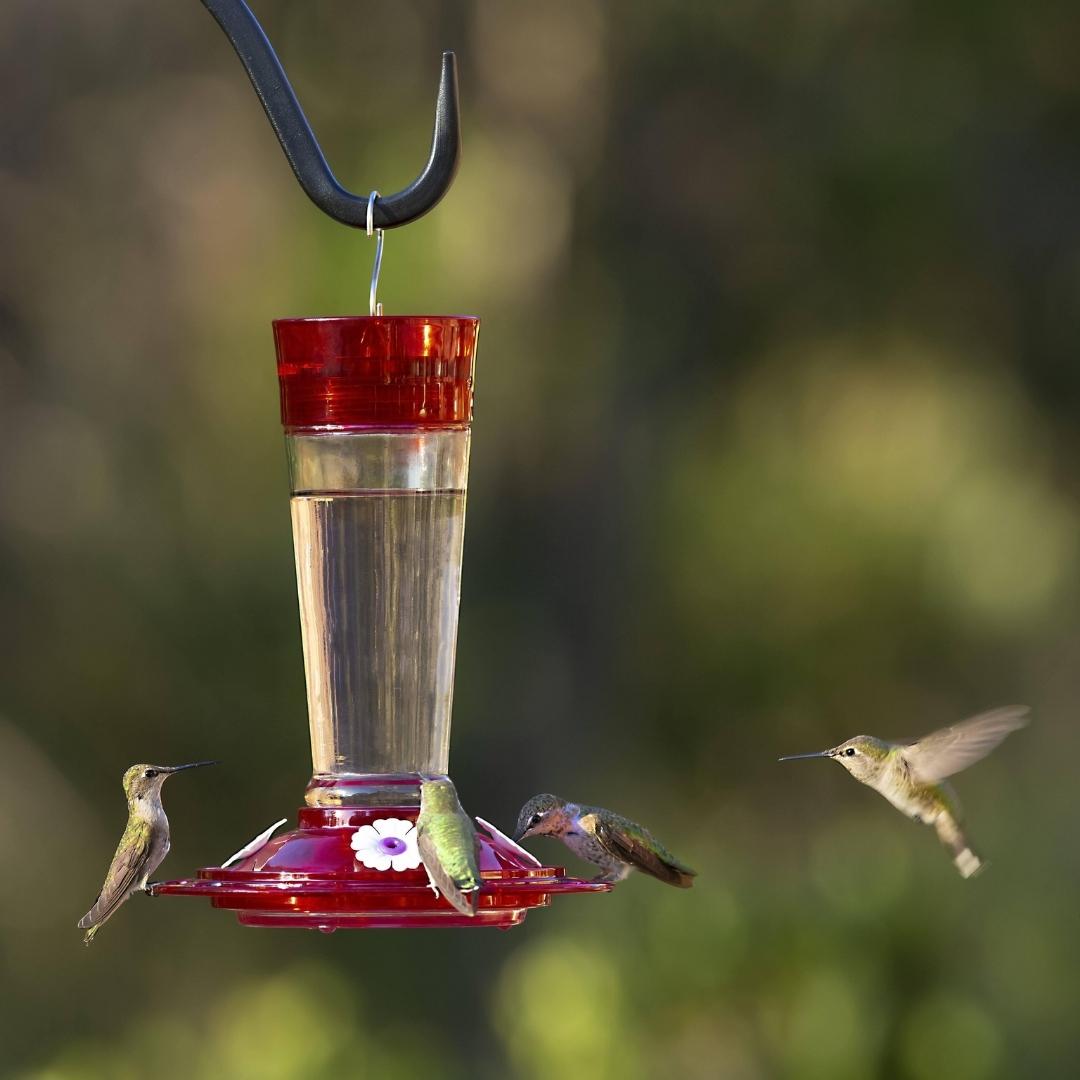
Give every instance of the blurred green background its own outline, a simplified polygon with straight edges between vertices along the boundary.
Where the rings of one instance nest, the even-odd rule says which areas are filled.
[[[702,875],[687,894],[637,876],[607,897],[568,897],[513,932],[314,933],[247,930],[204,902],[134,898],[86,950],[73,924],[92,902],[124,819],[119,777],[131,761],[224,760],[169,786],[174,842],[167,877],[219,860],[298,802],[311,768],[270,319],[365,312],[372,243],[316,212],[297,187],[232,50],[198,2],[7,0],[0,8],[0,840],[0,1071],[29,1080],[342,1077],[913,1078],[1075,1077],[1080,1056],[1076,702],[1080,686],[1080,439],[1080,65],[1080,15],[1074,3],[778,2],[322,0],[255,4],[341,180],[357,190],[402,188],[426,159],[440,48],[459,50],[466,152],[455,187],[431,216],[388,235],[381,294],[389,312],[467,312],[483,316],[452,759],[464,804],[505,827],[539,789],[608,805],[647,823]],[[934,839],[825,762],[777,766],[776,755],[825,747],[857,732],[909,737],[1012,700],[1031,703],[1036,722],[957,783],[989,873],[964,883]],[[584,870],[553,841],[539,840],[537,854]]]

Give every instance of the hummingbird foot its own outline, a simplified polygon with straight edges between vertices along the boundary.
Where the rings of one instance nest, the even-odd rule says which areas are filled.
[[[143,886],[143,890],[145,894],[151,897],[156,897],[156,886],[161,882],[146,882]]]
[[[426,865],[422,863],[428,878],[428,886],[432,891],[436,900],[440,899],[441,893],[436,883]]]

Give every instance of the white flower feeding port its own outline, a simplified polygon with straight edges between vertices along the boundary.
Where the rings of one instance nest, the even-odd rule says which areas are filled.
[[[414,821],[395,818],[379,818],[369,824],[361,825],[352,835],[350,845],[355,853],[356,861],[367,868],[383,872],[390,870],[398,872],[415,869],[421,865],[422,861],[417,842],[417,829]]]

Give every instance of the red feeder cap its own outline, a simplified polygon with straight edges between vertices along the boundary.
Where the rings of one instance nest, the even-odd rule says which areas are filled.
[[[274,321],[283,425],[291,431],[361,428],[446,428],[467,425],[472,419],[473,367],[479,319],[466,316],[359,316],[351,317],[282,319]]]

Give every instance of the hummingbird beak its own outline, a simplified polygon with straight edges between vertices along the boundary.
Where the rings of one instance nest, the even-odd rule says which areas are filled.
[[[161,772],[171,774],[186,770],[201,767],[215,765],[221,763],[215,760],[206,760],[173,767],[164,767],[159,770]]]
[[[818,758],[825,758],[834,756],[834,750],[828,750],[824,751],[783,756],[777,759],[782,762],[785,761]]]

